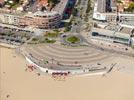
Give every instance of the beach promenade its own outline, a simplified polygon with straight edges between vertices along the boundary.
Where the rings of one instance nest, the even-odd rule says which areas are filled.
[[[28,62],[32,64],[32,62],[35,66],[42,67],[39,69],[43,70],[43,72],[51,73],[51,75],[53,71],[50,70],[54,70],[58,72],[68,72],[72,74],[90,73],[95,72],[105,72],[109,69],[111,65],[109,63],[108,67],[107,65],[101,65],[102,61],[103,63],[107,61],[108,60],[112,59],[112,57],[111,55],[101,51],[97,50],[96,49],[83,46],[77,47],[72,47],[55,44],[42,44],[38,45],[28,45],[21,48],[20,49],[21,52],[25,57]],[[44,67],[44,71],[43,69]]]

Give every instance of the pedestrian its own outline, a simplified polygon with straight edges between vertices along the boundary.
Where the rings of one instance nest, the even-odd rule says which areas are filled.
[[[5,96],[8,98],[11,96],[8,94]]]
[[[40,73],[37,73],[38,76],[40,76]]]

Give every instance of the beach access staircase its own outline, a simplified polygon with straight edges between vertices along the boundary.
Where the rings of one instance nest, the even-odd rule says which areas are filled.
[[[46,72],[50,74],[52,74],[54,72],[69,72],[70,74],[74,74],[79,75],[77,74],[82,74],[87,73],[85,74],[90,73],[90,74],[95,73],[100,73],[101,72],[106,73],[107,72],[107,68],[105,67],[95,67],[89,68],[79,67],[81,68],[70,66],[71,67],[66,66],[62,65],[64,66],[60,66],[60,67],[54,64],[44,64],[43,61],[40,60],[34,57],[30,54],[31,55],[27,54],[27,55],[24,54],[25,57],[27,61],[31,63],[32,64],[33,64],[41,70],[41,71]]]

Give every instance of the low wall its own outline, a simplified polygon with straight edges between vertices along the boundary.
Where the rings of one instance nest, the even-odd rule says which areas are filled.
[[[61,70],[54,70],[46,68],[44,68],[34,63],[32,60],[25,56],[26,60],[31,64],[39,68],[41,71],[46,73],[47,71],[49,75],[50,74],[51,74],[55,72],[70,72],[72,74],[78,74],[83,73],[83,70],[69,70],[65,71]]]
[[[51,74],[55,72],[66,72],[66,73],[70,72],[70,74],[71,74],[75,75],[73,74],[78,75],[102,75],[106,73],[106,70],[94,71],[89,72],[89,70],[79,69],[81,70],[65,70],[67,71],[59,70],[54,70],[46,68],[44,68],[38,65],[32,61],[32,60],[25,56],[26,60],[31,64],[35,66],[41,70],[41,71],[46,73],[47,72],[49,74]]]

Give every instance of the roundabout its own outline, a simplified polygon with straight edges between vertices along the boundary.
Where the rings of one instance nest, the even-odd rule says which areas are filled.
[[[78,46],[82,45],[83,41],[83,37],[79,34],[63,34],[61,37],[61,44],[67,45],[70,46]]]
[[[80,42],[80,38],[76,36],[72,36],[74,35],[68,37],[67,36],[66,41],[72,44],[75,44]]]

